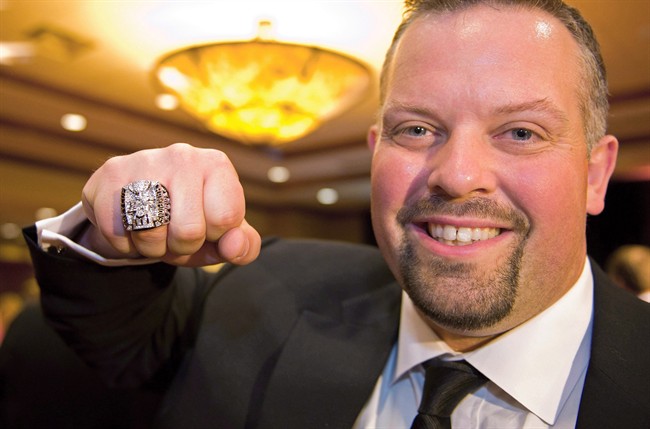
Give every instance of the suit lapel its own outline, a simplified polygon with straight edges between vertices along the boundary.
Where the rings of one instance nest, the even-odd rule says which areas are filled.
[[[647,403],[650,393],[647,367],[647,361],[638,356],[648,356],[649,351],[648,317],[647,308],[644,315],[640,309],[643,304],[636,298],[610,284],[606,274],[592,261],[594,276],[594,315],[591,356],[580,406],[576,427],[580,429],[601,428],[648,427],[650,420]]]
[[[351,427],[359,413],[371,394],[396,338],[399,316],[399,289],[395,284],[343,303],[342,317],[336,318],[307,310],[303,311],[283,347],[269,381],[261,406],[258,424],[253,424],[248,427],[298,429],[322,427],[337,428]]]

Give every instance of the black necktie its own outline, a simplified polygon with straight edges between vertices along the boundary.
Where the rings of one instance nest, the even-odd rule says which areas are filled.
[[[423,394],[418,413],[412,424],[411,429],[451,429],[450,416],[456,406],[466,395],[475,390],[488,380],[484,376],[465,361],[446,361],[434,360],[424,364],[426,372]]]

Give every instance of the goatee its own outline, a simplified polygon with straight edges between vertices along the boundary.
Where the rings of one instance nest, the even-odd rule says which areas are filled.
[[[404,288],[417,308],[436,324],[453,330],[473,331],[491,327],[509,315],[512,310],[517,294],[524,250],[529,224],[525,216],[520,212],[485,198],[477,198],[460,203],[451,203],[443,198],[434,196],[402,209],[398,215],[398,220],[401,225],[406,225],[414,219],[437,215],[460,216],[469,216],[503,222],[513,226],[513,232],[520,238],[513,246],[511,251],[507,256],[495,259],[492,271],[482,269],[471,263],[451,262],[432,254],[419,254],[415,244],[408,240],[405,228],[399,255],[399,269]]]

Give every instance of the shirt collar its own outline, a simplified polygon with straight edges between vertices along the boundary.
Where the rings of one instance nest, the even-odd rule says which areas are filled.
[[[402,301],[397,360],[393,381],[424,361],[443,355],[447,355],[465,359],[492,381],[530,411],[548,423],[553,424],[566,398],[577,382],[579,377],[588,365],[591,333],[591,320],[593,304],[593,278],[590,265],[587,259],[580,277],[574,286],[554,304],[538,315],[476,350],[464,354],[455,352],[432,331],[416,311],[410,298],[404,293]]]

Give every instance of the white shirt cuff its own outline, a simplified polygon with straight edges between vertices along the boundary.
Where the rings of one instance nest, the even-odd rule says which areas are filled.
[[[119,266],[151,264],[160,261],[157,259],[144,258],[140,259],[108,259],[80,245],[69,238],[82,224],[88,220],[82,207],[82,203],[80,202],[64,213],[56,217],[42,220],[36,223],[38,245],[45,251],[52,246],[61,249],[66,248],[89,260],[104,266]]]

